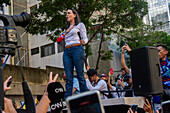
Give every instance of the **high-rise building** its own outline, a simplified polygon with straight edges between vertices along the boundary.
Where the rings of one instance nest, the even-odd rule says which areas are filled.
[[[161,28],[157,30],[159,30],[167,32],[169,35],[170,33],[170,0],[146,0],[148,1],[148,5],[149,21],[151,25],[153,22],[162,22],[162,27],[159,27]]]

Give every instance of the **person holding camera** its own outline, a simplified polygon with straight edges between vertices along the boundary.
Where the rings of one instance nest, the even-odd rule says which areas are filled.
[[[125,61],[125,51],[127,50],[129,53],[131,50],[131,49],[127,43],[125,43],[125,45],[120,49],[122,50],[121,55],[121,60],[122,70],[123,68],[125,72],[123,72],[131,76],[131,69],[128,68]]]
[[[9,99],[5,97],[4,98],[4,102],[5,108],[3,112],[8,113],[17,113],[17,112],[14,107],[11,99]],[[12,90],[10,89],[12,88],[7,85],[10,80],[12,77],[11,75],[10,77],[8,77],[6,81],[4,83],[4,95],[8,90]]]
[[[108,85],[110,89],[110,91],[118,91],[119,89],[114,86],[112,86],[110,82],[111,82],[111,78],[110,80],[111,76],[111,72],[109,72],[108,83]],[[112,92],[113,98],[115,98],[124,97],[124,93],[120,92],[114,92],[113,94]],[[116,80],[116,82],[117,82],[117,81]]]
[[[74,67],[75,67],[80,87],[80,92],[88,91],[87,90],[87,88],[84,76],[84,70],[85,52],[83,46],[84,45],[86,44],[88,40],[85,26],[80,20],[79,16],[76,10],[72,9],[68,9],[66,13],[66,17],[68,24],[68,25],[66,28],[66,32],[63,33],[62,36],[57,39],[57,42],[59,42],[61,38],[64,38],[65,40],[65,48],[63,56],[63,62],[66,75],[66,91],[65,98],[72,95],[73,80],[74,72]]]
[[[147,98],[146,101],[144,105],[143,106],[143,110],[147,113],[154,113],[154,110],[153,112],[152,107],[149,101],[148,100]],[[128,108],[130,109],[126,112],[129,113],[137,113],[137,109],[135,110],[132,109],[132,108]],[[157,113],[159,113],[158,109],[156,112]]]
[[[133,86],[132,79],[129,75],[125,75],[123,79],[123,81],[118,80],[118,85],[123,87],[124,91],[125,90],[128,89],[126,90],[133,89]],[[131,91],[126,91],[124,95],[126,96],[124,97],[134,97],[134,92],[130,90]],[[126,83],[127,83],[127,85],[123,84]]]

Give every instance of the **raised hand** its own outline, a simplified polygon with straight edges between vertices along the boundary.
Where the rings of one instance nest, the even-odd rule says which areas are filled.
[[[49,80],[48,84],[55,82],[56,82],[57,78],[58,78],[58,74],[55,75],[54,79],[52,79],[52,72],[50,72]]]
[[[11,89],[11,87],[7,87],[7,84],[12,77],[11,75],[10,77],[8,77],[6,81],[4,83],[4,93],[7,93],[5,92]]]
[[[130,107],[127,113],[134,113]],[[137,111],[134,112],[137,113]]]
[[[131,51],[131,49],[128,44],[126,44],[121,48],[124,50]]]
[[[80,43],[83,45],[85,45],[85,41],[84,40],[80,40]]]
[[[153,113],[151,106],[148,100],[149,99],[146,99],[146,103],[144,104],[143,108],[145,112]]]

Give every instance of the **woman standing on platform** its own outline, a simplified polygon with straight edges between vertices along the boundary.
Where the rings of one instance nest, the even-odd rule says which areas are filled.
[[[78,14],[76,10],[72,9],[68,9],[66,14],[66,18],[68,23],[68,25],[65,32],[57,39],[57,42],[59,42],[61,38],[64,38],[65,40],[65,48],[63,56],[63,62],[66,75],[66,91],[65,98],[72,95],[73,82],[74,72],[74,67],[75,67],[80,87],[80,92],[83,92],[88,90],[86,84],[84,76],[84,68],[85,54],[84,49],[82,45],[84,45],[87,43],[88,39],[87,37],[85,25],[81,22]]]

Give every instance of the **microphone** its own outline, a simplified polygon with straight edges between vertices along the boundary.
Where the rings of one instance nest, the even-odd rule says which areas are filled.
[[[33,97],[28,84],[26,80],[25,79],[22,83],[23,90],[25,103],[26,105],[26,109],[27,113],[36,113],[36,111]]]
[[[77,32],[78,35],[80,40],[82,39],[81,34],[80,36],[80,32]]]
[[[60,112],[66,105],[62,100],[64,99],[65,92],[63,86],[60,84],[62,83],[56,82],[52,83],[50,83],[47,87],[48,97],[51,102],[50,104],[51,112],[52,113]]]
[[[62,87],[61,83],[57,82],[53,82],[55,83],[50,83],[47,87],[48,97],[50,100],[51,101],[59,100],[64,98],[65,91],[64,90],[63,85]]]

